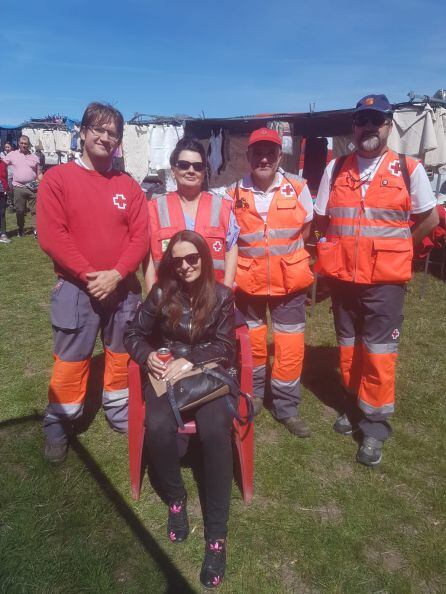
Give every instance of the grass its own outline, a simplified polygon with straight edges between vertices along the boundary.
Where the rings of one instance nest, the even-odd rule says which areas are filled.
[[[251,505],[245,506],[235,486],[232,493],[228,569],[221,593],[419,593],[446,592],[445,541],[445,449],[444,380],[446,333],[446,285],[429,275],[424,300],[418,299],[422,274],[417,274],[408,291],[397,383],[398,396],[393,438],[386,444],[382,465],[371,471],[355,463],[356,443],[331,431],[337,413],[329,406],[339,391],[333,323],[328,300],[317,305],[313,318],[308,319],[302,414],[314,431],[310,440],[294,439],[264,411],[256,422],[255,496]],[[45,408],[47,385],[52,364],[49,313],[49,293],[54,280],[51,264],[31,236],[0,246],[0,486],[0,593],[150,592],[200,592],[198,573],[202,557],[202,522],[196,486],[189,468],[183,470],[190,495],[191,537],[178,548],[168,543],[165,533],[166,510],[146,481],[140,502],[131,500],[128,476],[126,439],[110,431],[100,411],[88,429],[80,435],[64,466],[52,468],[42,460],[43,439],[38,418]],[[8,229],[14,228],[12,218],[8,217]],[[99,386],[91,385],[93,394]]]

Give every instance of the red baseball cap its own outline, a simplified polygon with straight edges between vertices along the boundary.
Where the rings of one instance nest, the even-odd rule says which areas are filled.
[[[249,146],[257,142],[265,141],[274,143],[282,147],[282,141],[279,135],[276,130],[271,129],[264,127],[252,132],[249,138],[248,145]]]

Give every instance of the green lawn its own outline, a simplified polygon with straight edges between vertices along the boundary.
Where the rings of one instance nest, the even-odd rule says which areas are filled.
[[[445,502],[445,448],[444,381],[446,333],[446,285],[429,275],[424,301],[419,300],[421,273],[409,287],[397,387],[398,403],[392,440],[386,445],[382,465],[373,471],[355,463],[356,443],[331,431],[336,412],[324,404],[336,396],[338,389],[334,330],[328,300],[317,305],[313,318],[308,320],[303,413],[314,433],[310,440],[294,439],[264,411],[256,422],[255,496],[251,505],[245,505],[236,486],[232,496],[227,577],[219,592],[247,593],[417,593],[446,592]],[[148,592],[200,592],[198,574],[202,557],[202,521],[196,486],[189,468],[184,471],[189,490],[192,533],[184,545],[170,545],[165,534],[166,510],[146,481],[140,502],[131,500],[128,476],[126,439],[108,430],[101,410],[79,438],[63,466],[52,468],[42,458],[43,439],[38,418],[45,408],[47,384],[52,363],[48,302],[54,278],[51,265],[31,235],[0,247],[0,591],[10,593]],[[93,401],[99,387],[92,382]],[[9,215],[8,228],[15,228]]]

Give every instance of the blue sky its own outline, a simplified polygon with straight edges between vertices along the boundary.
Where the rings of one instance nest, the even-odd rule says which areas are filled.
[[[138,0],[110,1],[79,0],[72,2],[47,0],[43,2],[6,3],[2,10],[1,39],[0,124],[18,124],[31,117],[42,117],[53,112],[79,119],[87,103],[97,99],[111,102],[129,119],[136,112],[163,115],[187,114],[193,116],[222,117],[260,113],[308,111],[310,101],[319,110],[352,107],[358,98],[370,92],[385,92],[391,101],[405,101],[410,90],[423,94],[432,94],[439,88],[446,87],[446,46],[442,3],[429,0],[376,0],[369,2],[277,0],[273,2],[247,0],[212,2],[199,0],[160,2]]]

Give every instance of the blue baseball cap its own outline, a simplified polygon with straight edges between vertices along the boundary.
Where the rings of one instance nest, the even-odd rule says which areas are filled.
[[[392,107],[386,96],[382,94],[377,95],[375,94],[365,96],[356,103],[355,114],[361,111],[370,110],[377,111],[385,114],[391,117],[393,112]]]

